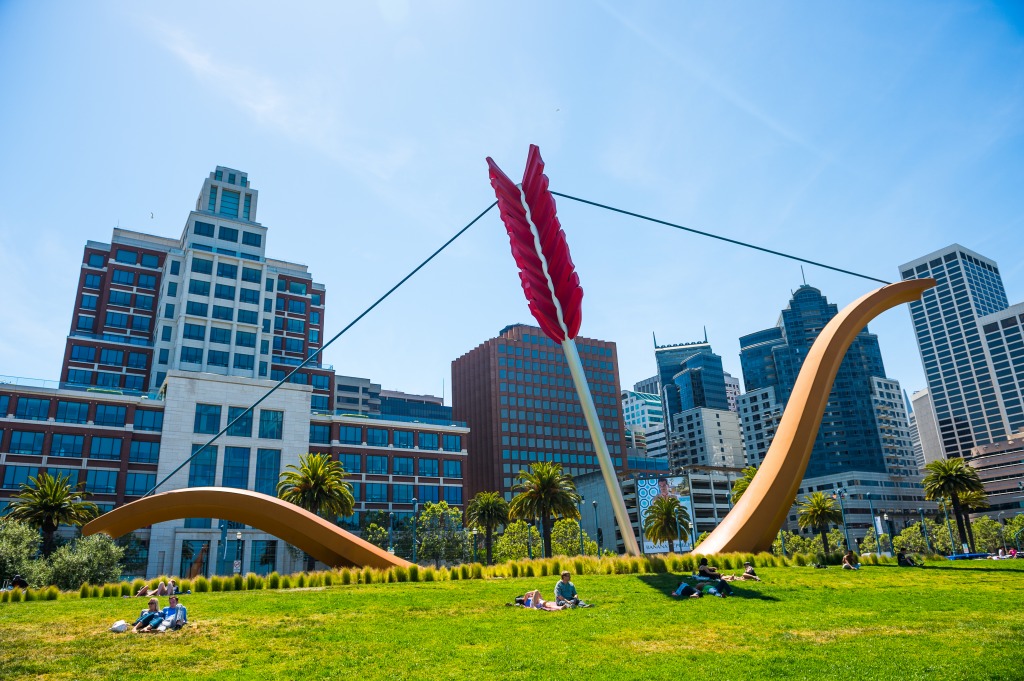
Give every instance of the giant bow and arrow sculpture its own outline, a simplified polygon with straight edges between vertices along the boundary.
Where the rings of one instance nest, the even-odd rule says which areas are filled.
[[[512,253],[520,272],[520,278],[531,312],[546,335],[562,346],[590,433],[626,552],[632,555],[639,555],[639,548],[618,482],[594,402],[574,340],[580,329],[583,291],[572,261],[566,239],[556,215],[555,202],[548,188],[548,179],[544,174],[544,164],[537,146],[531,144],[521,186],[514,183],[491,159],[487,158],[491,183],[495,191],[502,220],[510,238]]]

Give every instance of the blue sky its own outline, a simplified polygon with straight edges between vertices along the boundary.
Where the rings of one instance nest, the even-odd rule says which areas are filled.
[[[84,241],[108,241],[115,225],[177,238],[206,176],[218,164],[244,170],[260,193],[259,221],[270,228],[268,254],[306,264],[328,290],[327,335],[331,336],[492,200],[484,158],[490,154],[513,177],[520,177],[529,143],[539,144],[556,190],[893,280],[899,264],[955,241],[999,261],[1011,303],[1024,301],[1024,9],[983,3],[413,2],[304,4],[0,2],[0,304],[0,374],[56,379],[68,331]],[[738,336],[771,326],[802,279],[795,263],[561,200],[558,209],[586,293],[581,334],[617,342],[623,386],[653,374],[652,331],[662,343],[699,340],[704,327],[727,369],[739,376]],[[339,373],[369,377],[390,389],[440,394],[452,360],[515,321],[530,321],[500,218],[494,212],[324,354]],[[888,374],[913,391],[924,382],[907,310],[895,310],[870,325],[880,340]],[[809,267],[807,281],[842,306],[873,287],[870,282]]]

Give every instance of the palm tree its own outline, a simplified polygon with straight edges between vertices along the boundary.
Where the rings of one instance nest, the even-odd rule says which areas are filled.
[[[316,515],[324,515],[332,520],[339,516],[347,517],[353,513],[355,502],[351,485],[343,479],[348,476],[341,464],[326,453],[309,453],[300,456],[299,465],[289,464],[281,474],[277,488],[278,498],[296,505]],[[307,554],[306,569],[311,571],[315,565],[315,560]]]
[[[517,476],[519,481],[512,490],[519,493],[512,499],[509,509],[511,518],[529,521],[539,519],[541,523],[541,531],[546,556],[551,556],[551,544],[552,516],[576,519],[581,518],[577,506],[582,498],[577,494],[573,477],[562,474],[562,468],[559,464],[548,462],[539,462],[530,466],[530,470],[521,470]]]
[[[509,520],[509,506],[500,493],[493,492],[480,492],[475,495],[467,507],[467,520],[469,525],[482,529],[485,533],[485,540],[486,560],[489,565],[492,561],[492,550],[493,532],[498,526],[507,524]]]
[[[757,472],[757,468],[753,466],[748,466],[742,470],[743,477],[735,481],[732,490],[732,495],[731,500],[734,505],[738,502],[749,486]]]
[[[975,470],[969,466],[960,458],[934,460],[924,467],[929,472],[922,481],[925,489],[925,498],[929,500],[950,499],[957,524],[961,542],[970,545],[973,552],[973,546],[969,544],[961,508],[960,495],[967,492],[983,492],[983,486]]]
[[[973,550],[975,546],[975,541],[973,533],[973,528],[969,516],[968,511],[978,511],[986,509],[990,507],[987,497],[983,492],[971,491],[960,494],[960,502],[961,506],[965,511],[965,526],[967,530],[969,543]]]
[[[831,497],[821,492],[814,492],[803,500],[798,506],[798,523],[801,528],[811,528],[820,533],[824,549],[824,554],[828,555],[829,551],[827,539],[827,532],[829,525],[842,523],[842,514],[840,509],[836,507],[835,502]]]
[[[663,497],[659,496],[655,498],[644,513],[643,524],[644,537],[648,540],[655,543],[668,542],[670,554],[674,552],[673,540],[687,541],[690,537],[691,520],[688,511],[680,503],[677,496]]]
[[[29,479],[29,484],[22,483],[20,492],[10,504],[9,517],[26,522],[40,529],[43,535],[42,551],[44,556],[49,556],[55,548],[55,534],[59,525],[81,526],[100,514],[96,504],[82,500],[88,493],[83,490],[84,483],[80,483],[79,488],[72,488],[69,482],[70,476],[59,474],[55,479],[44,471]]]

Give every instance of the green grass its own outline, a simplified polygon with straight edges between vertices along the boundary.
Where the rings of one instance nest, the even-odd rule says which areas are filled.
[[[135,619],[144,599],[65,599],[0,604],[0,678],[104,679],[173,673],[195,678],[312,678],[463,679],[467,678],[680,679],[806,678],[811,679],[1003,679],[1024,677],[1024,562],[931,563],[925,570],[868,565],[856,573],[798,567],[759,568],[764,584],[738,584],[736,597],[678,601],[667,595],[680,579],[672,574],[583,575],[574,579],[584,598],[597,604],[593,609],[548,613],[503,606],[528,588],[554,589],[555,577],[344,585],[308,589],[215,592],[183,596],[192,624],[183,632],[154,636],[109,633],[105,630],[116,619]]]

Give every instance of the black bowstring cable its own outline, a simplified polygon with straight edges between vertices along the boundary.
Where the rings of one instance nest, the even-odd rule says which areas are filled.
[[[850,275],[885,284],[890,284],[891,282],[844,269],[744,242],[662,220],[588,200],[557,192],[551,191],[553,195],[643,220],[675,228],[681,230],[782,257],[817,266],[826,269]]]
[[[254,409],[285,383],[298,371],[314,360],[330,345],[345,333],[380,304],[462,235],[492,209],[497,204],[496,200],[480,213],[440,247],[361,313],[319,349],[280,380],[257,401],[229,423],[218,433],[149,490],[144,496],[148,496],[183,468],[190,462],[247,415],[253,413]]]

